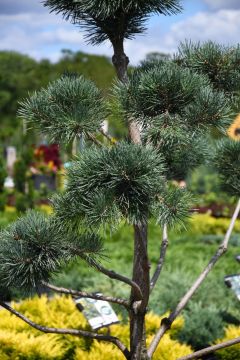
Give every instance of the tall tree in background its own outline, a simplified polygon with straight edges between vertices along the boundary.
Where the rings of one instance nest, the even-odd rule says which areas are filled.
[[[103,132],[101,126],[109,111],[100,92],[92,82],[81,77],[66,75],[30,97],[22,103],[20,115],[49,136],[52,141],[69,142],[75,138],[83,135],[93,143],[72,165],[67,174],[68,182],[65,191],[53,199],[54,214],[48,218],[31,211],[1,234],[0,253],[0,276],[5,287],[19,287],[29,291],[43,285],[56,292],[107,300],[125,307],[128,311],[130,326],[129,344],[123,344],[117,337],[75,329],[59,329],[49,328],[36,324],[0,300],[2,306],[41,331],[52,333],[61,333],[83,336],[115,344],[128,360],[146,360],[152,358],[162,337],[186,305],[226,249],[240,206],[239,201],[224,241],[200,276],[161,325],[151,344],[147,346],[145,332],[145,316],[148,308],[149,298],[159,278],[164,261],[168,242],[168,229],[177,223],[183,223],[188,216],[191,205],[191,195],[174,184],[174,180],[183,180],[188,173],[205,160],[208,153],[207,139],[212,126],[224,134],[232,118],[232,105],[235,100],[235,88],[232,84],[239,83],[239,72],[236,61],[239,57],[239,48],[230,49],[210,44],[182,49],[178,57],[172,61],[166,59],[147,62],[127,76],[128,59],[124,52],[123,41],[145,31],[144,23],[152,13],[169,14],[180,12],[180,3],[174,0],[102,1],[46,0],[45,4],[53,11],[61,13],[74,23],[87,28],[88,40],[95,45],[110,39],[114,50],[113,61],[119,80],[113,90],[118,110],[126,121],[129,132],[129,140],[112,145],[110,136]],[[64,264],[79,258],[110,278],[130,286],[129,299],[93,294],[62,288],[49,284],[51,278]],[[124,276],[104,267],[102,239],[110,226],[112,232],[123,221],[132,224],[134,231],[134,247],[132,277]],[[153,219],[162,227],[163,235],[159,259],[156,269],[150,274],[150,260],[148,256],[148,222]],[[225,184],[235,184],[228,190],[239,196],[240,165],[236,162],[234,171],[223,172],[229,158],[229,153],[223,143],[216,158],[217,167],[222,175]],[[96,136],[100,131],[109,141],[109,146],[103,145]],[[197,358],[198,353],[186,358]],[[230,152],[234,158],[238,151]],[[211,66],[204,68],[210,62]]]
[[[80,52],[75,53],[65,50],[58,62],[53,64],[48,60],[44,59],[38,62],[25,55],[10,51],[0,51],[0,110],[1,114],[0,133],[1,146],[15,145],[19,149],[27,142],[31,144],[37,141],[34,135],[29,131],[23,140],[22,135],[24,131],[24,127],[20,119],[16,117],[16,113],[18,106],[18,102],[30,92],[39,89],[43,86],[56,79],[64,73],[70,72],[75,73],[79,73],[95,81],[97,85],[107,93],[114,77],[114,69],[109,59],[105,56],[91,55]]]

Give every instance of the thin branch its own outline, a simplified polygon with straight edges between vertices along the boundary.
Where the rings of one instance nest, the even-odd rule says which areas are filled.
[[[240,342],[240,337],[220,343],[195,352],[189,355],[180,358],[177,360],[186,360],[197,359],[203,356],[221,349],[232,346],[232,345],[239,344]]]
[[[102,147],[103,145],[95,136],[88,132],[86,134],[89,140],[96,144],[97,145]]]
[[[63,334],[67,334],[77,336],[81,336],[102,341],[110,342],[116,345],[119,349],[125,355],[126,359],[130,359],[130,354],[128,350],[124,344],[117,338],[109,335],[100,334],[87,331],[83,330],[71,329],[63,329],[46,327],[38,324],[32,321],[28,318],[22,314],[17,311],[7,304],[1,301],[0,300],[0,305],[11,313],[15,315],[29,325],[34,328],[42,332],[46,333]]]
[[[211,259],[206,267],[197,279],[192,286],[183,297],[178,304],[175,310],[170,314],[168,318],[164,318],[158,331],[152,341],[149,347],[148,352],[149,357],[151,358],[157,347],[161,339],[165,333],[171,326],[173,322],[185,307],[188,302],[205,279],[216,263],[219,259],[227,250],[229,240],[234,227],[235,223],[240,211],[240,199],[239,199],[228,229],[224,238],[218,249],[214,255]]]
[[[157,264],[156,269],[154,273],[150,282],[150,291],[152,291],[156,284],[161,272],[164,262],[168,245],[168,238],[167,231],[167,227],[164,223],[163,230],[163,234],[161,246],[160,251],[160,256]]]
[[[127,309],[129,309],[129,303],[127,300],[113,297],[109,296],[100,295],[100,294],[89,293],[82,291],[80,291],[69,289],[62,287],[58,287],[54,285],[44,282],[42,282],[43,285],[49,289],[55,292],[69,295],[82,297],[85,298],[91,298],[93,299],[106,301],[122,305]]]
[[[106,132],[101,128],[100,130],[99,130],[101,134],[105,137],[113,144],[115,144],[117,141]]]
[[[104,274],[110,278],[118,280],[126,284],[131,286],[131,288],[135,290],[136,296],[136,300],[139,301],[143,299],[142,291],[141,290],[137,283],[126,277],[120,274],[119,274],[112,270],[108,270],[98,263],[94,261],[95,262],[91,262],[91,265],[95,268],[100,272]],[[89,264],[89,261],[86,257],[85,259]],[[82,258],[84,258],[83,255]]]

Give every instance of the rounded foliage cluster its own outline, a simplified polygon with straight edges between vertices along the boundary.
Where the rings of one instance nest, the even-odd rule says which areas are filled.
[[[92,264],[96,256],[102,254],[102,242],[99,236],[90,232],[78,233],[69,233],[61,225],[54,216],[46,216],[39,212],[29,211],[22,217],[0,233],[0,271],[1,285],[7,288],[19,288],[28,291],[35,290],[42,286],[42,282],[47,282],[54,273],[60,270],[62,265],[69,261],[72,261],[74,257],[80,257]]]
[[[173,227],[175,224],[184,225],[185,220],[190,216],[189,210],[192,205],[192,196],[186,189],[171,185],[162,192],[158,199],[155,206],[155,214],[157,218],[157,222],[161,224],[161,226],[168,225],[168,227]]]
[[[55,271],[59,268],[60,260],[64,254],[60,244],[61,240],[61,236],[59,231],[50,218],[46,218],[43,214],[32,211],[29,211],[26,215],[10,225],[7,229],[2,231],[0,235],[0,254],[1,278],[4,286],[28,289],[35,288],[40,285],[42,280],[47,280],[50,273]]]
[[[88,222],[93,225],[97,223],[103,223],[107,221],[118,221],[123,217],[134,223],[140,222],[148,218],[151,206],[157,195],[164,186],[164,165],[161,157],[152,147],[144,147],[137,145],[125,143],[120,143],[115,146],[110,148],[93,149],[85,152],[79,160],[74,162],[68,171],[68,180],[66,192],[55,200],[55,209],[58,215],[64,218],[75,214],[85,216]],[[72,212],[69,207],[73,208]]]
[[[208,154],[211,153],[210,147],[209,134],[212,127],[224,132],[231,121],[231,110],[227,98],[223,92],[214,90],[207,76],[202,75],[180,66],[173,61],[166,60],[146,62],[131,74],[130,81],[126,84],[119,83],[115,86],[114,93],[119,102],[123,115],[127,118],[132,117],[141,125],[142,129],[141,135],[144,143],[153,145],[163,157],[166,167],[168,179],[181,180],[186,179],[189,172],[206,161]]]
[[[239,91],[240,85],[240,73],[239,69],[240,49],[239,45],[235,48],[218,44],[211,41],[209,41],[202,44],[198,43],[185,42],[180,45],[178,54],[175,59],[181,66],[186,67],[196,72],[206,75],[217,90],[223,91],[229,94]]]
[[[223,190],[231,195],[236,196],[240,196],[240,142],[228,139],[225,139],[219,143],[215,158],[215,163],[216,167],[221,179],[222,185]]]
[[[32,125],[36,126],[54,142],[63,142],[68,143],[78,136],[83,133],[95,132],[101,128],[101,125],[106,115],[103,99],[101,93],[92,81],[86,79],[82,76],[77,77],[66,75],[49,84],[48,87],[34,93],[30,98],[23,101],[20,105],[19,115],[26,120]]]
[[[166,167],[166,175],[168,179],[181,180],[185,179],[190,171],[205,162],[210,151],[210,146],[207,140],[207,135],[200,131],[191,131],[186,124],[181,121],[178,116],[171,116],[166,114],[158,116],[151,120],[151,126],[146,128],[144,131],[143,136],[144,143],[150,143],[158,149],[159,153],[163,156]]]
[[[172,61],[158,61],[147,66],[145,65],[135,71],[131,77],[129,84],[120,84],[116,87],[115,91],[120,99],[124,111],[132,113],[135,117],[148,127],[154,125],[152,122],[156,117],[165,116],[165,124],[173,122],[177,125],[184,125],[191,129],[200,127],[213,125],[220,128],[229,122],[229,117],[230,111],[227,100],[222,92],[217,92],[213,90],[207,77],[196,73],[192,73],[189,69],[182,68]]]

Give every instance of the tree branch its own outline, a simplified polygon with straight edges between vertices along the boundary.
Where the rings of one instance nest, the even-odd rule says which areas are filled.
[[[180,358],[177,360],[188,360],[197,359],[203,356],[221,349],[240,343],[240,337],[233,339],[222,343],[211,346],[201,350],[195,352],[189,355]]]
[[[168,318],[163,319],[162,323],[158,331],[152,341],[149,347],[148,352],[150,359],[157,347],[161,339],[165,333],[171,326],[173,322],[185,307],[188,302],[199,287],[205,279],[216,263],[219,259],[227,250],[229,240],[234,227],[235,223],[240,211],[240,199],[239,199],[228,229],[224,238],[218,249],[214,255],[211,259],[206,267],[197,279],[192,286],[183,297],[178,304],[175,310],[170,314]]]
[[[109,140],[111,144],[115,144],[117,141],[106,132],[101,128],[100,130],[99,130],[101,134]]]
[[[102,147],[104,145],[97,139],[96,138],[96,137],[90,133],[88,131],[86,134],[89,140],[96,144],[97,145]]]
[[[160,252],[160,256],[157,264],[156,269],[154,273],[150,282],[150,291],[152,291],[156,284],[161,272],[164,262],[166,254],[166,251],[168,246],[168,242],[167,227],[165,224],[163,227],[163,234]]]
[[[142,292],[140,288],[135,282],[128,278],[111,270],[108,270],[98,263],[95,262],[90,264],[95,267],[98,271],[104,274],[110,278],[118,280],[126,284],[131,286],[132,289],[134,289],[136,296],[136,300],[139,301],[143,299],[143,297]],[[85,260],[89,263],[88,259],[86,258]],[[83,255],[82,258],[84,258]]]
[[[102,341],[110,342],[116,345],[119,349],[124,355],[126,359],[130,359],[130,353],[126,347],[118,338],[108,335],[100,334],[87,331],[83,330],[71,329],[63,329],[46,327],[38,324],[32,321],[28,318],[14,309],[12,307],[1,301],[0,300],[0,305],[8,311],[16,316],[32,327],[42,332],[46,333],[63,334],[67,334],[77,336],[81,336]]]
[[[43,285],[49,289],[55,292],[69,295],[82,297],[85,298],[91,298],[93,299],[106,301],[122,305],[127,309],[129,309],[129,303],[127,300],[119,298],[112,297],[110,296],[106,296],[98,294],[83,292],[85,291],[80,291],[69,289],[62,287],[58,287],[54,285],[44,282],[42,282]]]

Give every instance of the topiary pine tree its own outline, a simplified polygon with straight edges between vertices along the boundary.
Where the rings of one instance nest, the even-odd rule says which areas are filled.
[[[110,301],[124,307],[129,315],[130,333],[129,346],[113,336],[76,329],[56,329],[37,324],[0,300],[3,307],[37,329],[49,333],[60,333],[86,337],[115,344],[128,360],[142,360],[151,359],[162,337],[186,305],[226,249],[233,226],[240,209],[240,201],[235,211],[228,231],[221,245],[199,277],[168,317],[163,320],[150,345],[147,348],[145,332],[145,316],[148,309],[149,298],[159,278],[165,258],[168,242],[167,230],[177,223],[182,224],[188,218],[192,200],[187,190],[176,185],[176,181],[183,180],[189,172],[208,158],[213,149],[212,141],[209,149],[210,130],[215,127],[225,136],[227,126],[232,121],[236,90],[233,85],[239,81],[239,70],[236,66],[240,48],[228,49],[215,45],[211,46],[205,45],[188,48],[172,60],[166,59],[144,63],[128,76],[127,71],[128,59],[124,52],[124,40],[144,31],[144,23],[152,13],[169,14],[180,11],[180,4],[177,0],[99,1],[48,0],[43,3],[53,11],[61,13],[74,23],[87,29],[87,39],[95,45],[109,39],[114,49],[113,62],[119,79],[113,89],[114,102],[130,133],[127,140],[113,144],[110,136],[102,131],[101,124],[108,115],[110,110],[100,92],[92,82],[81,77],[65,75],[45,88],[35,93],[21,104],[20,115],[49,136],[49,140],[67,143],[80,136],[88,139],[88,148],[73,162],[67,174],[67,184],[64,192],[52,198],[54,211],[50,217],[31,211],[1,233],[0,252],[0,275],[2,285],[8,288],[14,287],[29,291],[37,290],[43,286],[60,293]],[[60,271],[64,265],[79,258],[106,276],[130,287],[129,299],[125,299],[57,287],[49,283],[55,273]],[[123,221],[132,226],[134,231],[134,247],[132,277],[121,275],[103,266],[103,239],[108,228],[114,231]],[[230,192],[239,195],[240,164],[236,160],[238,144],[225,149],[222,144],[215,162],[225,185],[230,185]],[[152,273],[148,253],[148,224],[151,219],[161,226],[163,234],[159,259],[155,269]],[[109,144],[103,143],[96,136],[100,132],[107,137]],[[234,172],[229,166],[229,162],[234,162]],[[200,357],[196,353],[185,359]],[[212,348],[203,351],[211,352]]]

